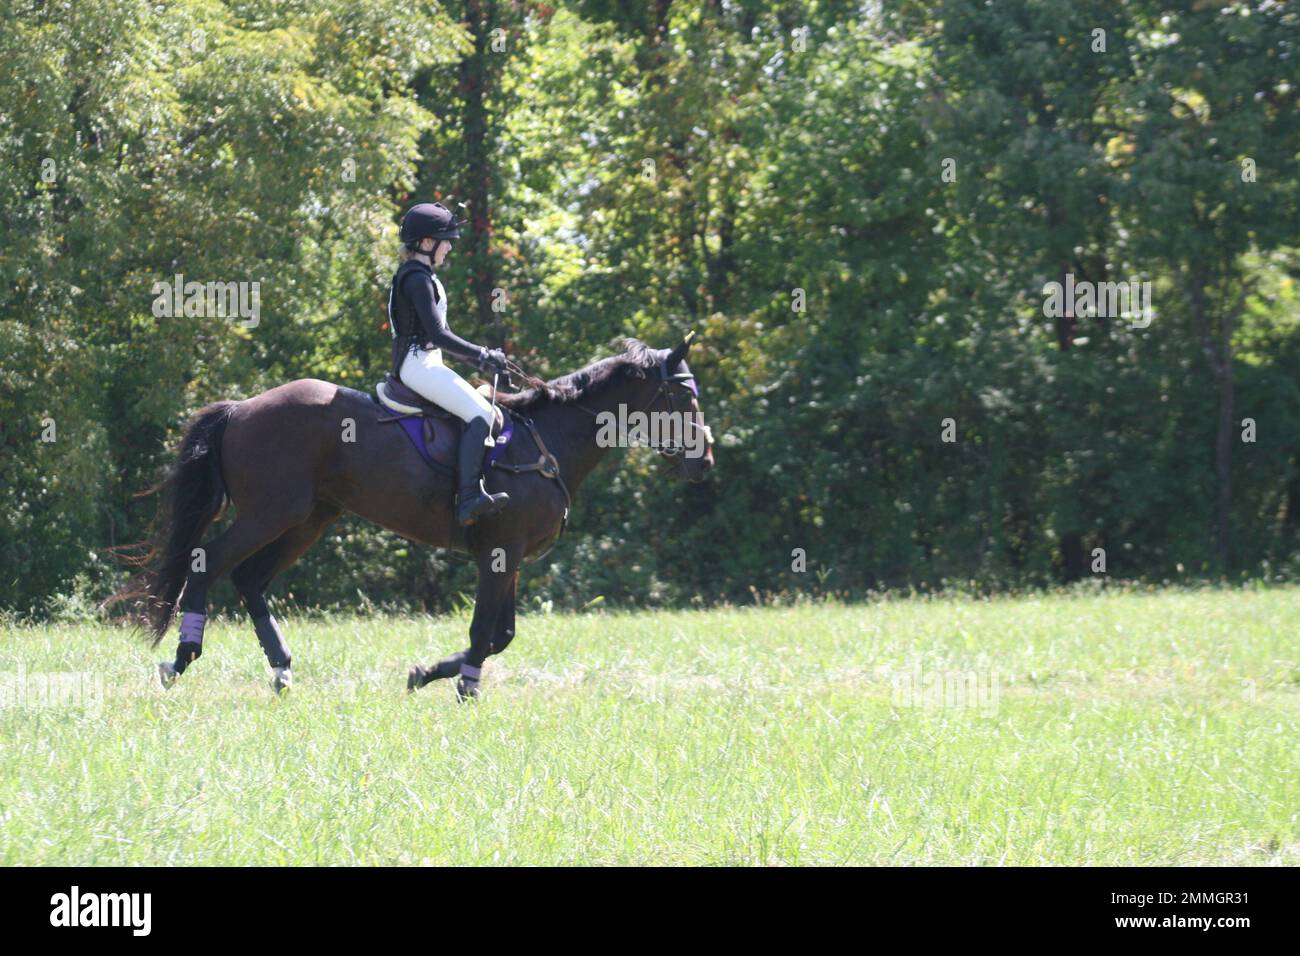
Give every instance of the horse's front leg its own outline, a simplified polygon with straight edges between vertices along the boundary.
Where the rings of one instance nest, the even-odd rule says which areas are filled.
[[[519,572],[515,571],[511,577],[508,590],[503,600],[490,653],[494,655],[503,652],[515,637],[515,620]]]
[[[468,652],[466,648],[441,659],[431,667],[419,664],[413,665],[408,672],[408,694],[436,680],[457,677],[460,673],[461,666]]]
[[[513,555],[508,559],[505,550],[493,550],[479,565],[479,579],[474,615],[470,630],[471,647],[447,656],[430,666],[414,665],[408,672],[408,692],[412,692],[436,680],[461,677],[456,688],[463,696],[476,696],[483,661],[488,654],[499,653],[513,639],[515,594],[518,577],[518,557]],[[463,673],[466,666],[473,669],[467,674]],[[473,657],[477,645],[481,653]],[[484,633],[488,647],[483,649]]]
[[[504,549],[494,548],[486,558],[480,560],[478,586],[474,614],[470,629],[471,645],[461,662],[456,691],[461,700],[478,697],[482,666],[487,656],[497,650],[496,644],[502,640],[500,629],[507,607],[511,607],[510,624],[513,633],[513,596],[518,567],[518,556],[509,556]]]

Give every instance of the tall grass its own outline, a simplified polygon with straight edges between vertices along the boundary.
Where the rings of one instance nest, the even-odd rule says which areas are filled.
[[[85,864],[678,864],[1247,864],[1300,862],[1300,665],[1300,590],[1281,589],[912,601],[690,612],[527,615],[510,650],[488,662],[483,700],[460,707],[445,683],[406,696],[405,667],[465,646],[465,617],[287,620],[298,685],[287,700],[274,699],[251,627],[241,622],[211,626],[204,656],[170,693],[156,686],[151,655],[123,632],[90,624],[0,628],[0,863]],[[45,674],[85,674],[95,692],[62,703],[40,695]]]

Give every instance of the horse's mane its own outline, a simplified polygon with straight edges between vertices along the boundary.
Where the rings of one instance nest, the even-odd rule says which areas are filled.
[[[497,394],[498,404],[517,412],[527,412],[545,403],[571,404],[598,393],[605,386],[629,373],[642,377],[647,369],[656,368],[662,357],[661,350],[651,349],[636,338],[624,338],[622,342],[624,353],[598,360],[581,369],[545,383],[540,387],[529,388],[513,393]]]

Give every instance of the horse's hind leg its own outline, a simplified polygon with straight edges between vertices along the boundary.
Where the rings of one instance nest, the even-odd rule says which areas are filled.
[[[265,546],[275,541],[288,530],[309,519],[312,506],[308,503],[302,510],[290,509],[270,512],[240,514],[230,526],[194,554],[182,597],[181,634],[174,663],[160,665],[160,675],[165,685],[170,685],[202,652],[202,643],[206,620],[207,595],[210,585],[234,567]]]
[[[320,504],[307,521],[287,531],[280,537],[237,565],[231,573],[232,580],[251,619],[260,644],[273,671],[272,687],[278,694],[291,686],[291,655],[279,626],[267,605],[265,592],[271,581],[294,563],[318,540],[328,525],[338,517],[340,510],[332,505]]]

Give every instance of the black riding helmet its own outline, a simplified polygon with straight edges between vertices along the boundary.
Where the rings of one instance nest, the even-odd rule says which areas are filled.
[[[415,204],[403,216],[400,231],[400,238],[403,243],[409,246],[425,238],[431,238],[437,240],[452,240],[460,237],[459,223],[453,213],[440,202]]]

